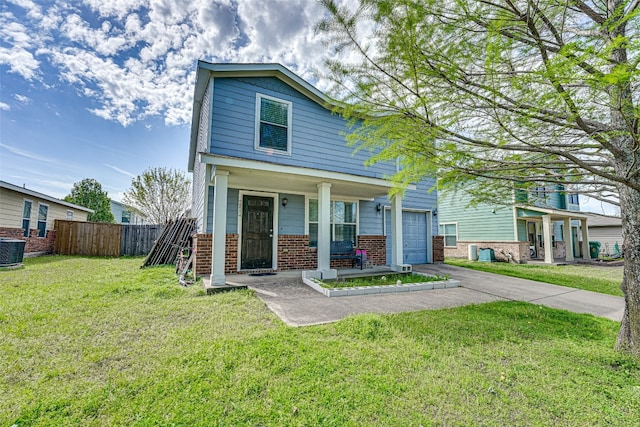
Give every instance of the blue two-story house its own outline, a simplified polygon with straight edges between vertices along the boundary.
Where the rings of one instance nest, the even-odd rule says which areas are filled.
[[[267,272],[296,269],[311,270],[325,278],[335,277],[337,267],[345,265],[345,260],[331,260],[331,241],[352,241],[354,248],[366,251],[368,261],[374,265],[388,265],[395,270],[407,270],[408,265],[433,262],[432,238],[437,232],[437,221],[433,214],[437,201],[435,192],[429,192],[435,181],[430,178],[409,186],[402,196],[388,197],[393,185],[387,178],[396,172],[396,165],[389,163],[363,166],[371,154],[366,150],[355,151],[346,143],[345,134],[351,132],[347,120],[333,112],[336,103],[309,83],[279,64],[217,64],[198,61],[195,87],[188,168],[193,174],[193,194],[192,215],[198,219],[198,233],[195,237],[197,276],[210,275],[212,285],[224,284],[228,273]]]

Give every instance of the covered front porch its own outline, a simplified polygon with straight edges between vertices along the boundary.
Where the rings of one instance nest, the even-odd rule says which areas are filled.
[[[296,268],[298,249],[286,247],[290,240],[313,239],[313,248],[300,255],[300,268],[313,267],[318,276],[326,279],[337,277],[337,271],[331,264],[331,241],[360,238],[360,205],[367,205],[367,215],[373,215],[372,221],[379,221],[382,231],[384,210],[374,199],[387,196],[393,184],[385,179],[242,159],[201,153],[199,160],[207,165],[208,186],[214,187],[212,196],[205,197],[205,206],[210,206],[213,215],[204,218],[204,228],[212,231],[211,252],[211,272],[208,278],[211,286],[222,286],[228,283],[227,273],[238,271],[244,274],[273,272]],[[390,236],[392,270],[403,271],[402,212],[402,196],[389,198],[391,227],[384,231]],[[338,215],[334,210],[349,208],[350,223],[336,226],[332,218]],[[310,216],[309,199],[313,199],[314,213]],[[415,186],[409,186],[408,191],[415,190]],[[338,205],[335,200],[347,201]]]
[[[530,246],[530,258],[532,262],[542,262],[546,264],[569,263],[575,262],[576,258],[590,260],[589,247],[589,240],[587,222],[587,216],[581,213],[533,206],[516,206],[516,217],[518,221],[518,241],[528,241]]]

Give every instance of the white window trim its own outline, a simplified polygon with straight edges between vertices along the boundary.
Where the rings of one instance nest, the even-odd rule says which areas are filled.
[[[355,221],[356,229],[355,234],[357,239],[360,235],[359,227],[360,227],[359,211],[360,207],[360,199],[351,198],[347,197],[339,197],[333,198],[333,197],[329,199],[332,204],[335,202],[348,202],[356,204],[356,223]],[[318,199],[317,195],[305,195],[305,227],[304,231],[305,235],[309,236],[309,199],[317,200]],[[332,228],[331,233],[335,236],[335,222],[329,222]],[[354,224],[352,223],[338,223],[341,224]]]
[[[24,237],[30,237],[30,232],[31,226],[33,222],[32,220],[33,216],[33,207],[34,205],[33,200],[29,199],[23,199],[23,203],[22,208],[23,206],[23,211],[21,216],[20,227],[21,229],[24,220],[27,219],[29,220],[29,228],[30,229],[26,230],[27,234],[28,235]],[[30,216],[29,218],[25,218],[24,215],[24,208],[25,202],[27,202],[31,203]]]
[[[277,98],[256,92],[255,118],[254,150],[276,154],[291,156],[292,148],[292,102],[283,99]],[[270,148],[260,147],[260,107],[262,98],[285,104],[287,104],[288,121],[287,128],[287,151]]]
[[[74,212],[71,210],[66,210],[66,219],[69,220],[73,220]]]
[[[457,243],[459,239],[458,236],[459,231],[458,222],[443,222],[438,224],[439,228],[440,226],[442,231],[442,235],[444,238],[444,247],[451,248],[455,248],[457,247]],[[447,234],[445,233],[446,227],[444,226],[448,225],[452,225],[452,224],[456,226],[456,231],[455,235],[456,241],[456,245],[454,246],[450,246],[446,245],[446,238]]]
[[[38,204],[38,208],[36,216],[36,222],[38,233],[38,237],[41,238],[46,238],[48,224],[49,216],[49,210],[50,206],[47,204],[39,202]],[[39,220],[39,216],[40,206],[46,206],[47,208],[47,215],[45,221],[45,229],[44,236],[40,236],[39,233],[39,224],[41,221]]]

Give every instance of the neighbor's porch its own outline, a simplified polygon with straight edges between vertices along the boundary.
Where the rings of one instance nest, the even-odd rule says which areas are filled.
[[[575,212],[528,206],[518,206],[515,211],[518,222],[518,237],[520,241],[528,242],[530,249],[530,262],[542,261],[546,264],[565,263],[573,263],[582,253],[582,260],[590,260],[589,249],[589,242],[587,222],[587,216]],[[556,223],[560,232],[556,233]],[[573,225],[577,220],[579,227]]]

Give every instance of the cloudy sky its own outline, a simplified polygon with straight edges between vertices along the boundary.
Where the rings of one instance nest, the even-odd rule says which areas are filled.
[[[0,179],[58,197],[68,194],[74,182],[89,177],[97,179],[114,199],[118,199],[129,186],[132,178],[150,166],[165,166],[186,170],[195,65],[198,59],[216,62],[279,62],[323,90],[323,82],[315,79],[325,51],[313,28],[324,12],[315,0],[44,0],[3,0],[0,4]]]
[[[76,182],[84,178],[96,178],[112,198],[119,200],[135,176],[148,167],[163,166],[186,170],[189,139],[189,126],[196,60],[201,59],[213,62],[280,62],[323,91],[326,83],[317,79],[326,51],[320,39],[314,32],[314,25],[326,11],[314,0],[1,0],[0,8],[0,179],[57,197],[64,197]],[[602,203],[582,199],[583,208],[602,213]]]

